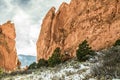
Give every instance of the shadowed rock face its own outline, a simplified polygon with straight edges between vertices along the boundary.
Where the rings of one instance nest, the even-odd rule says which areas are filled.
[[[41,30],[37,43],[37,59],[43,58],[48,59],[51,55],[53,51],[56,47],[60,47],[62,51],[62,55],[63,54],[67,52],[71,55],[71,57],[75,56],[75,54],[77,47],[83,40],[87,40],[90,45],[94,50],[98,50],[109,47],[118,39],[120,38],[120,0],[71,0],[70,4],[64,3],[60,6],[59,10],[55,13],[55,8],[51,8],[45,17],[42,24]]]
[[[15,45],[15,40],[16,36],[15,31],[14,24],[9,21],[8,22],[2,25],[0,25],[0,67],[3,68],[8,71],[14,70],[18,65],[19,61],[17,57]]]

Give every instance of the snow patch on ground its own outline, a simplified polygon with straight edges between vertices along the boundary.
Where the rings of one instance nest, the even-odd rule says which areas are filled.
[[[34,70],[32,73],[33,74],[22,75],[18,75],[11,77],[6,78],[3,80],[81,80],[85,79],[89,74],[90,76],[90,66],[94,64],[89,62],[89,61],[81,63],[77,61],[73,60],[69,60],[71,61],[68,61],[62,64],[58,65],[57,66],[53,68],[49,67],[48,68],[44,67],[43,67],[39,69]],[[90,79],[93,80],[95,79]]]

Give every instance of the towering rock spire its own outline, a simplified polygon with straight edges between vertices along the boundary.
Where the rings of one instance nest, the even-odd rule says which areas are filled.
[[[14,24],[9,21],[8,22],[2,25],[0,25],[0,67],[3,68],[8,71],[10,70],[10,71],[15,69],[18,65],[18,60],[17,56],[15,42],[16,44],[15,40],[16,36]]]
[[[43,58],[47,59],[52,55],[53,51],[56,47],[60,47],[62,51],[63,55],[66,51],[67,52],[72,56],[75,56],[76,49],[79,44],[84,40],[87,40],[90,45],[94,50],[98,50],[112,46],[115,41],[120,38],[120,0],[71,0],[70,4],[64,3],[62,3],[62,4],[56,13],[54,8],[50,9],[50,10],[45,17],[42,24],[39,38],[37,42],[37,59]]]

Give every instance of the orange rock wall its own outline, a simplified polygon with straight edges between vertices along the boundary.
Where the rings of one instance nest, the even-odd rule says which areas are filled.
[[[120,0],[71,0],[70,4],[65,3],[61,4],[61,5],[57,12],[55,14],[55,9],[54,7],[49,10],[44,19],[42,24],[40,34],[37,43],[37,57],[38,61],[40,58],[48,59],[51,56],[53,51],[56,47],[60,47],[62,51],[62,55],[63,54],[66,52],[68,52],[72,57],[76,55],[75,54],[77,47],[83,40],[87,40],[92,48],[95,50],[98,50],[109,47],[114,44],[115,41],[120,38]]]
[[[8,22],[2,25],[0,25],[0,67],[3,68],[8,71],[14,70],[18,65],[17,64],[18,60],[15,45],[16,42],[15,41],[16,36],[14,24],[9,21]]]

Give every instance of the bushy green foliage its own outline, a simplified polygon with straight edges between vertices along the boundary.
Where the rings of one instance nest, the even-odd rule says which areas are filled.
[[[48,60],[42,59],[39,60],[38,63],[33,62],[28,68],[29,69],[36,69],[44,66],[47,67],[49,66],[54,67],[56,65],[61,63],[62,62],[61,57],[60,51],[61,53],[60,48],[56,48],[53,53],[52,55]]]
[[[3,69],[1,67],[0,69],[0,78],[1,78],[3,73]]]
[[[91,48],[91,46],[90,48],[86,40],[84,40],[80,45],[79,43],[79,47],[76,51],[76,55],[78,60],[80,61],[84,61],[88,59],[89,59],[90,55],[94,55],[95,53]]]
[[[0,76],[3,72],[3,71],[0,67]]]
[[[39,68],[43,66],[47,67],[48,65],[48,61],[44,59],[41,59],[38,61],[37,68]]]
[[[48,60],[48,62],[49,66],[54,67],[56,65],[61,63],[61,57],[60,52],[61,52],[59,47],[55,49],[52,55]]]
[[[118,39],[113,46],[118,46],[119,45],[120,47],[120,39]]]
[[[37,66],[36,62],[34,62],[27,68],[30,69],[36,69],[37,67]]]

